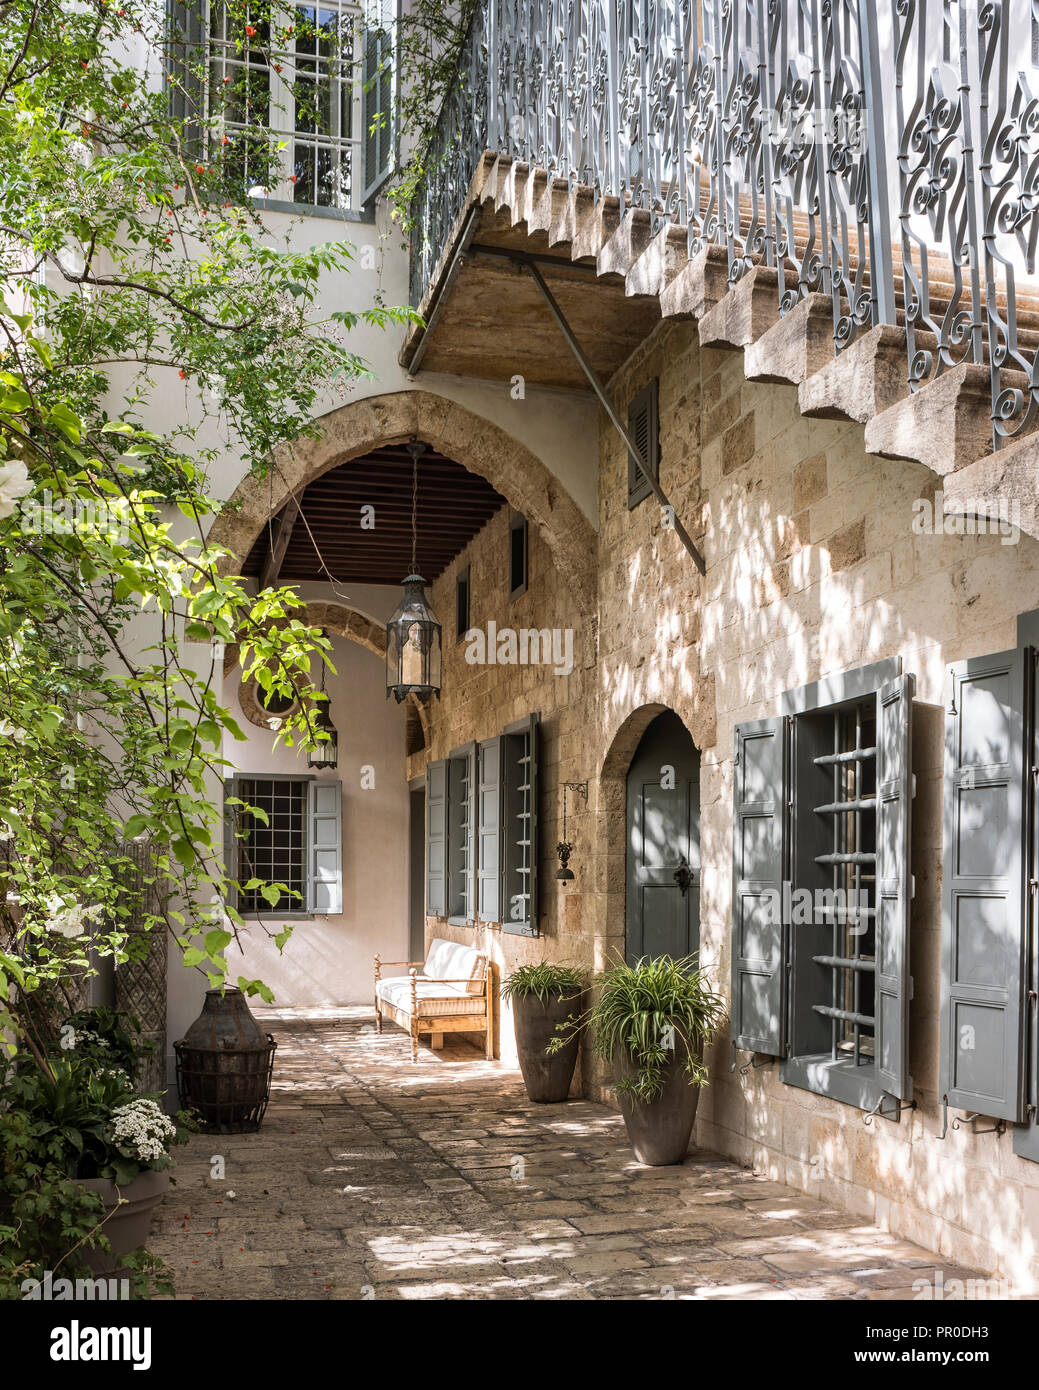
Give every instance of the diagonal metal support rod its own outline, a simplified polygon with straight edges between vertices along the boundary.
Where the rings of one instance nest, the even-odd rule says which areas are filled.
[[[706,574],[705,561],[657,480],[653,476],[641,451],[614,407],[599,377],[577,340],[566,318],[543,277],[536,261],[523,253],[501,248],[489,248],[475,245],[470,248],[470,254],[497,254],[526,268],[533,279],[575,357],[589,381],[602,406],[630,452],[637,461],[659,504],[670,512],[674,529],[693,560],[700,574]]]

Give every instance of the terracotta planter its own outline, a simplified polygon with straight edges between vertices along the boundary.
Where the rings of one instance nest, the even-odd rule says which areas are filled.
[[[633,1101],[625,1091],[619,1091],[617,1095],[631,1145],[639,1162],[651,1166],[682,1164],[687,1154],[701,1088],[690,1084],[684,1066],[688,1053],[680,1044],[666,1068],[663,1090],[657,1098],[649,1102]],[[624,1049],[618,1049],[613,1056],[615,1079],[619,1081],[634,1077],[637,1068]]]
[[[551,995],[545,1004],[533,995],[517,998],[512,1002],[518,1056],[526,1090],[531,1101],[537,1103],[557,1103],[567,1100],[575,1068],[580,1044],[580,1035],[571,1038],[559,1052],[549,1055],[546,1051],[548,1044],[558,1036],[557,1025],[564,1024],[567,1018],[581,1013],[586,1005],[584,992],[561,999]]]
[[[105,1219],[103,1230],[110,1243],[111,1252],[96,1249],[83,1251],[83,1260],[97,1276],[109,1275],[115,1270],[117,1256],[134,1250],[146,1244],[149,1236],[153,1211],[168,1191],[170,1179],[168,1171],[145,1170],[129,1184],[117,1189],[113,1180],[102,1178],[75,1180],[79,1186],[100,1195],[105,1205]]]

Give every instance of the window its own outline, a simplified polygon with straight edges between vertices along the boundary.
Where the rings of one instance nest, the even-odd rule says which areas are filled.
[[[301,778],[240,775],[226,782],[225,829],[225,871],[232,882],[231,903],[244,915],[306,916],[342,912],[341,784],[337,781]],[[289,891],[272,904],[264,895],[262,889],[279,882]],[[254,816],[245,807],[254,807],[264,815]],[[261,880],[257,887],[245,888],[252,880]]]
[[[352,13],[341,0],[328,0],[318,5],[231,7],[221,2],[209,4],[208,51],[208,115],[218,117],[222,153],[246,184],[274,200],[336,208],[359,207],[355,193],[358,182]],[[269,135],[285,146],[272,156]]]
[[[167,89],[172,116],[185,122],[185,138],[202,153],[199,120],[207,122],[210,159],[221,158],[255,197],[306,207],[359,211],[391,172],[394,134],[392,115],[391,2],[372,0],[363,13],[354,0],[328,0],[315,4],[273,3],[269,0],[231,5],[224,0],[171,0]]]
[[[537,936],[539,913],[538,875],[539,843],[539,715],[531,715],[494,737],[459,750],[427,766],[427,913],[447,917],[457,924],[500,923],[504,932]]]
[[[525,517],[517,516],[511,520],[509,549],[510,565],[510,602],[526,592],[528,581],[528,525]]]
[[[628,412],[628,431],[641,453],[654,480],[659,479],[659,436],[658,379],[652,379],[631,401]],[[637,458],[629,450],[628,461],[628,508],[632,509],[652,493],[652,487]]]
[[[913,677],[899,675],[897,662],[884,662],[786,694],[781,717],[736,727],[735,769],[732,1021],[734,1045],[781,1058],[783,1081],[896,1117],[899,1102],[913,1096],[907,1069],[908,1002],[912,991],[908,974],[909,826],[913,786],[909,763]]]
[[[463,640],[470,627],[470,567],[466,566],[456,577],[456,640]]]

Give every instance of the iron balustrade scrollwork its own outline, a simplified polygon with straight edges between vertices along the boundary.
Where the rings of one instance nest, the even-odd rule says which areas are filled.
[[[1039,424],[1039,0],[517,0],[485,0],[474,15],[459,58],[457,78],[432,137],[413,211],[411,262],[413,303],[419,304],[431,283],[483,153],[491,151],[649,217],[652,234],[684,228],[690,258],[711,244],[725,248],[730,284],[760,265],[774,272],[778,312],[789,315],[809,294],[827,297],[837,354],[877,324],[897,324],[905,330],[907,387],[913,391],[965,362],[987,370],[991,384],[994,446]]]

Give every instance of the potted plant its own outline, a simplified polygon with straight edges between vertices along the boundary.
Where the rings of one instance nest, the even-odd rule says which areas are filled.
[[[614,1069],[614,1085],[632,1147],[639,1162],[654,1166],[682,1163],[687,1152],[701,1089],[708,1079],[702,1056],[724,1015],[724,1000],[710,989],[704,972],[696,967],[694,956],[678,960],[667,956],[644,958],[633,964],[619,963],[603,972],[598,981],[598,994],[587,1016],[596,1053]]]
[[[147,1239],[153,1210],[168,1189],[173,1146],[185,1142],[194,1123],[185,1113],[168,1118],[156,1097],[134,1094],[137,1057],[116,1015],[87,1017],[82,1012],[61,1029],[62,1055],[16,1059],[0,1064],[0,1106],[38,1153],[77,1190],[100,1200],[94,1229],[78,1248],[78,1259],[97,1275],[113,1272],[119,1256],[138,1249]]]
[[[555,1103],[567,1100],[578,1054],[585,986],[584,973],[578,967],[543,962],[520,967],[505,979],[500,994],[512,1005],[518,1055],[525,1086],[530,1100],[537,1103]],[[559,1041],[561,1046],[549,1048],[553,1041]],[[565,1029],[565,1040],[559,1037]]]

